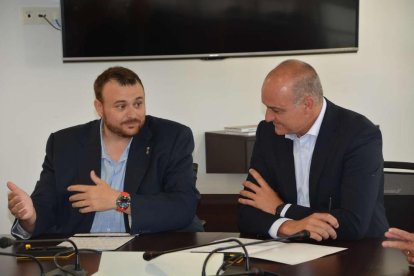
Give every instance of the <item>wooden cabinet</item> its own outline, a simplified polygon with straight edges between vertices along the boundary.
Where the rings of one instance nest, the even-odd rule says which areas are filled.
[[[198,217],[205,222],[204,227],[206,232],[239,232],[238,225],[238,202],[239,194],[202,194],[200,199],[198,208],[197,213]]]
[[[206,173],[247,173],[255,141],[255,136],[237,135],[229,134],[224,131],[205,132],[206,154]]]

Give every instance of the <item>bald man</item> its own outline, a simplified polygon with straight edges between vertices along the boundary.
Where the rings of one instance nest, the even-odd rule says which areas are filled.
[[[383,201],[383,171],[382,138],[379,128],[362,115],[335,105],[323,97],[323,91],[318,75],[312,66],[299,60],[288,60],[281,63],[268,74],[262,86],[262,101],[266,108],[265,120],[259,124],[248,177],[240,194],[239,225],[241,232],[274,237],[290,235],[302,230],[308,230],[313,240],[338,239],[354,240],[366,237],[382,237],[388,228]]]

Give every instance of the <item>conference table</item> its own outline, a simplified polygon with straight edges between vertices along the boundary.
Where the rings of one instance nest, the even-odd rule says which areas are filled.
[[[402,253],[398,250],[382,248],[381,243],[382,239],[365,239],[358,241],[326,241],[318,244],[332,246],[347,247],[347,250],[310,261],[296,265],[290,265],[255,259],[251,259],[251,266],[266,271],[272,272],[278,275],[299,275],[303,276],[322,275],[385,275],[390,276],[405,275],[414,275],[414,269],[410,267]],[[220,232],[207,232],[191,233],[177,232],[173,233],[150,234],[138,236],[118,249],[118,251],[142,251],[153,250],[160,251],[205,244],[216,240],[234,237],[238,237],[253,238],[250,236],[242,235],[238,233]],[[39,275],[39,269],[35,262],[29,261],[17,261],[14,257],[0,256],[0,275],[14,275],[18,276],[35,275]],[[81,266],[90,275],[98,271],[101,255],[96,253],[81,253]],[[41,261],[46,272],[55,269],[54,261]],[[62,265],[73,263],[73,258],[59,261]],[[12,252],[16,249],[11,247],[6,249],[0,249],[0,252]]]

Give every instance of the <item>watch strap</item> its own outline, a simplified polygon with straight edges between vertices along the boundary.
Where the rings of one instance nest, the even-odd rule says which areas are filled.
[[[287,204],[283,203],[281,204],[276,207],[276,211],[275,214],[276,216],[281,217],[281,214],[283,210],[286,205]]]

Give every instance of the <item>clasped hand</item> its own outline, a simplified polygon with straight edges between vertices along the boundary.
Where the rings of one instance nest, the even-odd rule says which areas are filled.
[[[239,199],[239,203],[251,206],[273,215],[275,214],[277,206],[283,203],[283,202],[279,196],[268,184],[258,172],[254,169],[250,169],[249,172],[252,177],[257,181],[257,184],[247,181],[243,182],[244,190],[240,191],[240,195],[244,197]]]
[[[116,200],[119,195],[119,191],[112,189],[107,183],[97,176],[93,170],[89,173],[92,180],[96,185],[91,185],[75,184],[68,187],[67,190],[71,192],[77,192],[70,196],[68,200],[72,203],[72,207],[79,208],[79,213],[86,213],[98,211],[104,211],[116,208]]]
[[[337,219],[329,213],[315,213],[300,220],[288,220],[282,223],[277,234],[279,236],[285,236],[292,235],[300,231],[305,230],[309,231],[312,239],[319,241],[330,238],[335,239],[337,238],[336,230],[339,226]],[[274,215],[276,211],[276,207],[283,203],[284,203],[276,191],[274,191],[258,172],[254,169],[250,169],[249,172],[253,178],[257,181],[257,185],[249,181],[245,181],[243,185],[246,189],[240,191],[240,195],[244,197],[239,199],[240,204],[248,205]]]

